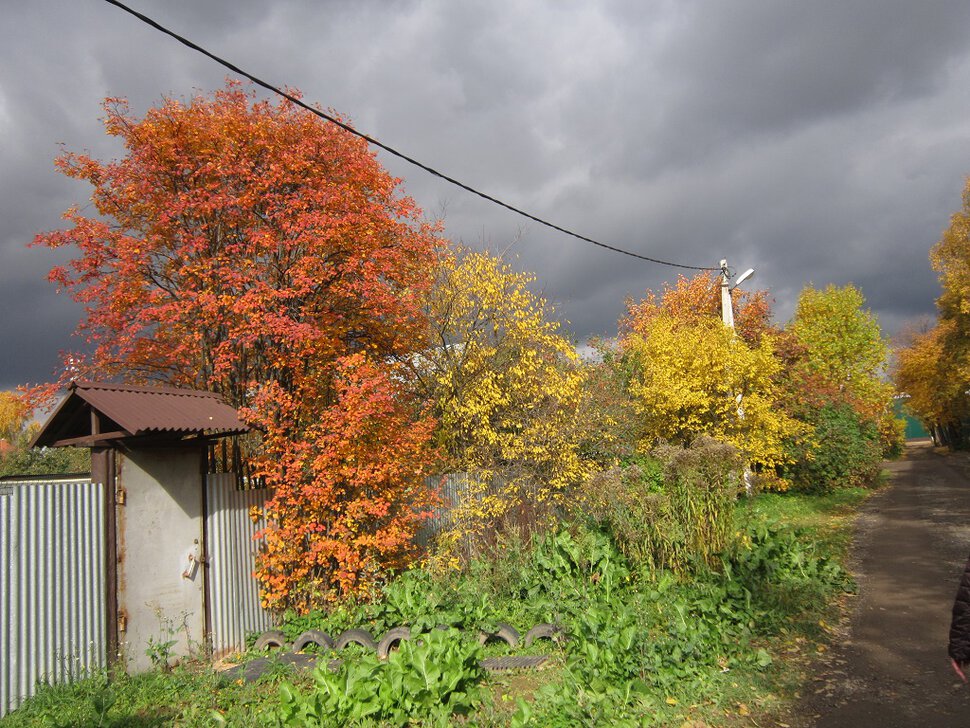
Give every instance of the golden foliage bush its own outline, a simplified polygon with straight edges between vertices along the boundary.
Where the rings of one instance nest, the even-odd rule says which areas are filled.
[[[524,522],[541,517],[559,503],[566,488],[584,479],[591,469],[579,448],[578,413],[583,394],[584,370],[571,342],[562,332],[551,306],[528,287],[535,281],[531,275],[515,272],[508,263],[484,253],[461,251],[456,255],[443,256],[426,308],[432,328],[427,349],[412,362],[416,378],[438,422],[436,439],[444,454],[443,471],[471,473],[460,497],[451,506],[451,525],[438,539],[439,551],[454,551],[459,544],[477,543],[511,521]]]
[[[745,461],[770,470],[788,460],[784,442],[802,432],[804,427],[785,413],[779,402],[781,392],[776,382],[781,365],[774,353],[772,336],[764,335],[757,344],[748,345],[717,319],[709,318],[683,323],[666,314],[660,314],[638,332],[627,335],[620,344],[629,378],[628,388],[641,422],[640,451],[647,452],[664,440],[683,445],[702,434],[729,443],[739,451]]]

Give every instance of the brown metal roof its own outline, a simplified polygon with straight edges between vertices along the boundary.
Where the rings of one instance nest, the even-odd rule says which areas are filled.
[[[219,395],[210,392],[164,387],[138,387],[78,382],[74,390],[82,399],[130,432],[135,435],[151,432],[239,432],[247,428],[239,419],[235,409],[223,403]]]
[[[107,383],[73,382],[67,397],[50,417],[34,441],[34,445],[88,444],[97,440],[99,434],[104,435],[102,439],[141,436],[153,434],[175,436],[193,435],[216,436],[245,432],[248,428],[238,417],[235,409],[224,403],[217,394],[203,391],[165,387],[141,387]],[[92,432],[92,409],[100,417],[100,432]],[[77,440],[69,443],[64,440]]]

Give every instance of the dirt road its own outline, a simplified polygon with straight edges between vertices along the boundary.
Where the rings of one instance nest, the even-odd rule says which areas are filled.
[[[959,682],[949,667],[946,651],[951,606],[959,578],[970,551],[970,460],[965,454],[947,455],[936,453],[928,444],[910,446],[904,459],[887,465],[893,473],[892,486],[867,502],[858,520],[852,567],[860,588],[842,639],[817,668],[815,680],[805,687],[801,704],[790,724],[818,728],[891,728],[917,726],[921,728],[970,728],[970,690]]]

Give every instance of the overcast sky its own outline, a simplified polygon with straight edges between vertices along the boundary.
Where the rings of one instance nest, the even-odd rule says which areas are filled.
[[[348,115],[358,128],[459,179],[577,232],[642,254],[694,265],[715,265],[724,257],[736,269],[757,268],[754,286],[771,289],[779,321],[787,321],[802,286],[856,283],[889,334],[911,318],[933,313],[938,287],[926,255],[959,204],[970,160],[970,4],[964,0],[646,1],[409,0],[326,2],[315,0],[130,0],[130,5],[270,82],[298,87],[309,100]],[[45,280],[55,254],[25,247],[37,232],[57,227],[67,206],[88,201],[89,188],[57,175],[51,164],[61,145],[108,159],[121,153],[99,123],[103,96],[127,96],[138,114],[165,95],[184,96],[221,87],[227,71],[101,0],[0,0],[0,389],[51,378],[82,312]],[[430,216],[443,216],[449,238],[500,252],[510,246],[519,268],[532,271],[577,340],[614,333],[625,298],[676,280],[677,271],[611,253],[540,227],[382,154],[383,161]]]

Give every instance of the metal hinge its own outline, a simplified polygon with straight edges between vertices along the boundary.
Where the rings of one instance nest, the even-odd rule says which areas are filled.
[[[117,505],[125,505],[126,501],[126,490],[121,487],[117,487],[115,496]]]

